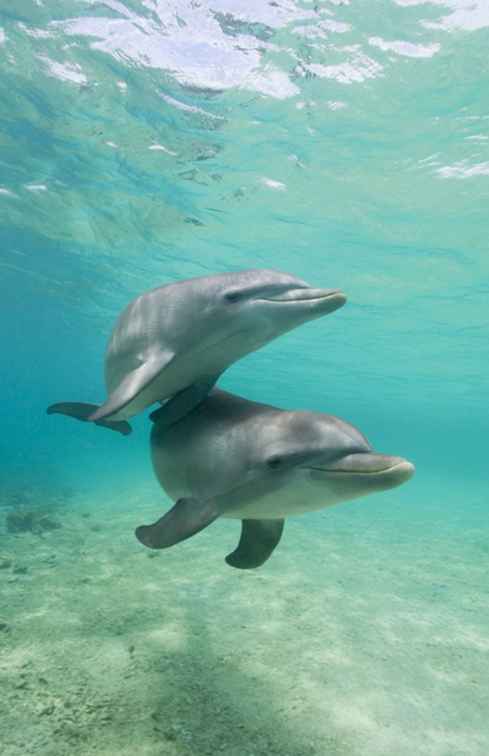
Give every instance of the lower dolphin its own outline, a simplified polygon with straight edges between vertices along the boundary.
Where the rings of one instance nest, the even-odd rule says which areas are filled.
[[[241,538],[235,551],[225,558],[229,565],[243,569],[256,568],[267,560],[281,539],[285,517],[319,510],[338,503],[395,487],[408,480],[414,474],[414,466],[404,458],[376,453],[361,432],[352,425],[332,415],[307,411],[285,411],[268,405],[256,403],[215,388],[199,406],[173,426],[158,422],[157,413],[151,435],[152,460],[155,473],[162,487],[176,504],[153,525],[137,527],[136,536],[145,546],[155,549],[167,548],[197,533],[219,517],[242,520]]]

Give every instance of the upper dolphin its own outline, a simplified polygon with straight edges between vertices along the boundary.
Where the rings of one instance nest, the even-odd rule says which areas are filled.
[[[412,476],[415,467],[405,459],[376,453],[361,432],[348,422],[324,413],[305,411],[287,411],[248,400],[214,388],[200,405],[170,428],[156,420],[151,436],[151,448],[154,471],[162,487],[176,504],[153,525],[137,527],[136,537],[149,548],[166,548],[193,535],[207,526],[220,516],[242,520],[242,532],[238,548],[225,559],[230,565],[240,568],[254,568],[264,563],[279,542],[286,517],[316,510],[400,485]]]
[[[121,314],[114,327],[105,356],[106,401],[100,406],[84,403],[64,402],[51,405],[46,412],[65,414],[84,421],[88,420],[126,434],[132,432],[127,420],[155,402],[168,400],[160,410],[160,420],[169,425],[184,416],[206,396],[219,377],[232,363],[301,324],[332,312],[345,304],[346,296],[337,289],[319,289],[292,275],[274,270],[258,269],[194,278],[169,284],[144,293],[132,301]]]

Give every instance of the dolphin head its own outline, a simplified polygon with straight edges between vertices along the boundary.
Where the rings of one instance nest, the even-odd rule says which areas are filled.
[[[385,455],[375,452],[363,434],[352,425],[334,416],[310,412],[282,412],[275,417],[268,419],[261,433],[255,431],[255,442],[252,466],[255,478],[250,487],[249,500],[257,500],[243,511],[249,517],[282,517],[317,510],[342,502],[362,497],[372,493],[396,487],[411,478],[414,473],[414,466],[402,457]]]
[[[235,359],[262,346],[277,337],[303,323],[334,311],[346,302],[345,294],[336,289],[317,289],[292,275],[273,270],[255,269],[192,279],[167,286],[159,291],[165,294],[161,299],[160,317],[166,331],[174,334],[180,343],[184,342],[190,345],[196,342],[203,348],[211,347],[226,342],[225,350],[227,355],[235,349]]]
[[[357,498],[372,492],[386,490],[397,486],[408,480],[414,473],[414,466],[402,457],[382,454],[374,451],[366,438],[359,430],[349,423],[333,416],[319,414],[314,416],[311,424],[317,437],[316,445],[309,449],[310,455],[302,466],[313,484],[325,485],[333,497],[348,498]]]
[[[189,279],[154,290],[145,300],[147,312],[144,317],[145,331],[149,339],[161,341],[176,353],[194,354],[196,349],[214,360],[216,368],[223,369],[246,354],[259,348],[280,335],[307,321],[334,311],[346,302],[345,294],[335,289],[315,289],[302,280],[288,274],[272,270],[256,269]],[[136,312],[131,312],[131,323],[137,320],[141,308],[136,299]]]
[[[289,274],[273,270],[263,269],[245,271],[226,275],[221,277],[219,290],[217,294],[217,305],[228,321],[238,320],[243,328],[256,329],[260,341],[264,343],[290,330],[303,323],[334,311],[346,303],[346,297],[339,289],[327,289],[313,288],[305,281]]]

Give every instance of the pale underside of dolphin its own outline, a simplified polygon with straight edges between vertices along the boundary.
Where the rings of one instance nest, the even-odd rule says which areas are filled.
[[[272,270],[250,270],[185,280],[161,287],[143,294],[129,304],[119,317],[109,341],[105,359],[105,376],[107,399],[101,406],[77,402],[62,402],[51,405],[46,412],[67,415],[79,420],[93,422],[126,435],[132,431],[127,420],[157,402],[164,403],[160,413],[160,420],[170,424],[184,416],[206,396],[219,377],[232,363],[299,325],[334,311],[346,302],[345,294],[335,289],[314,289],[304,281],[288,274]]]
[[[232,566],[245,569],[258,567],[266,561],[280,541],[286,517],[313,511],[397,486],[410,478],[415,469],[406,459],[375,453],[365,437],[352,425],[334,416],[315,412],[281,410],[271,406],[253,402],[214,388],[198,407],[170,427],[159,421],[157,411],[151,435],[152,465],[161,486],[176,504],[154,524],[137,528],[136,536],[147,547],[157,549],[167,548],[194,535],[220,517],[242,520],[241,538],[237,547],[225,560]]]

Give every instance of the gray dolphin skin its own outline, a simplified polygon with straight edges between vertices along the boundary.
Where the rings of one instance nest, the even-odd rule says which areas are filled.
[[[414,474],[414,466],[404,458],[376,453],[361,432],[352,425],[332,415],[306,411],[288,411],[250,401],[214,388],[202,403],[186,416],[170,427],[159,421],[157,411],[151,435],[152,462],[156,477],[175,505],[154,524],[136,528],[136,536],[145,546],[155,549],[167,548],[197,533],[219,517],[242,520],[241,536],[237,549],[225,559],[230,566],[245,569],[256,568],[266,561],[281,539],[285,517],[319,510],[332,505],[398,486]]]
[[[336,289],[317,289],[291,275],[273,270],[259,269],[190,279],[164,286],[142,294],[127,306],[116,323],[109,342],[105,359],[105,375],[107,399],[102,406],[77,402],[63,402],[51,405],[47,414],[59,413],[107,427],[126,435],[132,431],[127,420],[155,402],[166,402],[160,411],[159,421],[169,424],[177,421],[196,406],[206,396],[221,374],[233,363],[283,334],[306,322],[335,311],[346,302],[345,294]]]

